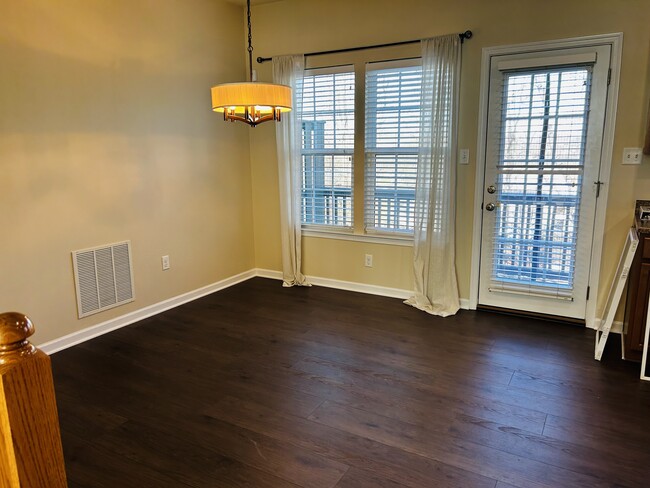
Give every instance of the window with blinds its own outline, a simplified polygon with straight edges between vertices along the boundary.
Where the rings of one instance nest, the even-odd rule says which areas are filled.
[[[412,233],[414,225],[413,215],[415,195],[420,124],[420,106],[422,73],[421,66],[407,65],[403,63],[386,63],[368,64],[366,73],[365,128],[365,223],[367,232]]]
[[[352,65],[328,70],[308,70],[304,77],[303,88],[302,139],[302,223],[308,225],[331,226],[351,228],[353,224],[353,175],[355,78]]]
[[[585,148],[590,94],[591,66],[574,66],[549,69],[521,70],[503,73],[502,100],[499,108],[501,115],[499,157],[497,161],[498,197],[499,204],[494,231],[492,290],[518,291],[571,299],[573,286],[582,182],[585,160]]]

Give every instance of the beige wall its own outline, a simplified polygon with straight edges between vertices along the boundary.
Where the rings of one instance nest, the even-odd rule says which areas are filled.
[[[37,326],[36,343],[41,343],[253,268],[254,264],[248,127],[225,123],[210,110],[210,86],[217,82],[242,80],[244,73],[242,7],[218,0],[56,0],[2,1],[0,20],[0,227],[3,231],[0,259],[0,311],[16,310],[29,314]],[[78,321],[70,251],[128,239],[132,241],[136,302]],[[160,259],[163,254],[171,255],[172,269],[162,273]]]
[[[245,75],[241,6],[219,0],[25,0],[3,3],[0,19],[0,176],[0,223],[5,233],[0,254],[0,311],[17,310],[30,314],[38,327],[35,343],[42,343],[253,268],[281,269],[274,126],[268,123],[256,128],[224,123],[209,110],[209,87],[216,82],[241,80]],[[460,146],[472,148],[471,165],[459,168],[458,201],[458,271],[461,296],[469,297],[469,286],[477,124],[481,47],[621,31],[625,34],[620,98],[602,269],[601,302],[621,248],[635,198],[650,198],[650,162],[635,168],[618,164],[623,147],[640,146],[650,90],[650,32],[646,27],[650,6],[646,0],[606,1],[480,1],[449,2],[418,0],[286,0],[253,7],[256,55],[272,55],[396,41],[472,29],[476,36],[464,46]],[[412,287],[409,247],[315,238],[304,239],[305,272],[312,275],[404,289]],[[130,239],[133,245],[136,302],[78,321],[70,254],[73,250]],[[173,269],[162,273],[159,257],[169,253]],[[363,254],[374,254],[374,268],[363,268]],[[270,65],[259,66],[261,79],[270,79]],[[388,53],[390,58],[410,52],[408,48]]]
[[[620,166],[623,147],[641,147],[650,90],[650,28],[650,3],[646,0],[548,0],[543,2],[530,0],[508,0],[496,1],[474,0],[447,1],[439,0],[286,0],[253,7],[254,36],[257,55],[265,56],[334,49],[399,41],[462,31],[471,29],[475,36],[464,45],[461,95],[460,146],[472,149],[470,165],[458,167],[457,268],[461,298],[469,298],[471,247],[475,180],[481,50],[485,47],[617,32],[624,32],[622,71],[610,189],[609,193],[599,303],[603,303],[632,215],[635,198],[650,198],[650,160],[646,157],[641,166]],[[404,268],[410,266],[410,248],[317,238],[305,238],[304,243],[305,273],[326,277],[407,289],[413,285],[410,275]],[[260,268],[280,269],[278,198],[275,147],[272,127],[261,127],[251,133],[251,152],[256,264]],[[363,268],[363,253],[375,254],[375,267],[371,270]],[[262,79],[271,79],[268,63],[259,68]],[[327,63],[321,58],[309,58],[311,63]],[[390,58],[401,53],[392,52],[385,56]]]

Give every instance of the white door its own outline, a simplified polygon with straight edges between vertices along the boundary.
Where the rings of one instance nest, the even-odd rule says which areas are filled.
[[[594,225],[610,60],[610,45],[492,57],[491,62],[482,223],[479,305],[483,305],[581,319],[585,318]]]

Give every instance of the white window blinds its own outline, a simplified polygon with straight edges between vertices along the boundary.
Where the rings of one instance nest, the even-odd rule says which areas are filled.
[[[328,70],[308,70],[305,74],[303,84],[302,143],[302,224],[313,225],[351,227],[353,223],[353,173],[355,81],[352,65]]]
[[[499,206],[494,230],[493,265],[491,291],[503,290],[568,299],[572,299],[582,182],[585,164],[585,149],[592,69],[589,65],[546,69],[521,70],[503,73],[502,99],[499,107],[501,124],[499,130],[500,143],[493,146],[498,148],[497,170]]]
[[[408,66],[385,63],[367,65],[366,77],[365,180],[365,223],[367,231],[403,233],[412,233],[420,124],[420,106],[422,73],[421,66]]]

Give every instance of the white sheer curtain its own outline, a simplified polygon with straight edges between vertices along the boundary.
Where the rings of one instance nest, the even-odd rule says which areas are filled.
[[[458,34],[422,40],[423,75],[422,80],[420,143],[415,197],[414,254],[414,296],[408,299],[406,303],[433,315],[446,316],[455,314],[460,309],[455,264],[455,207],[458,99],[460,71],[461,45]]]
[[[276,136],[281,216],[282,262],[283,268],[283,286],[288,287],[297,285],[302,286],[310,286],[301,270],[301,132],[302,104],[302,90],[304,66],[304,55],[296,55],[292,56],[281,56],[273,58],[273,82],[290,86],[293,91],[293,111],[282,114],[282,121],[276,124]]]

